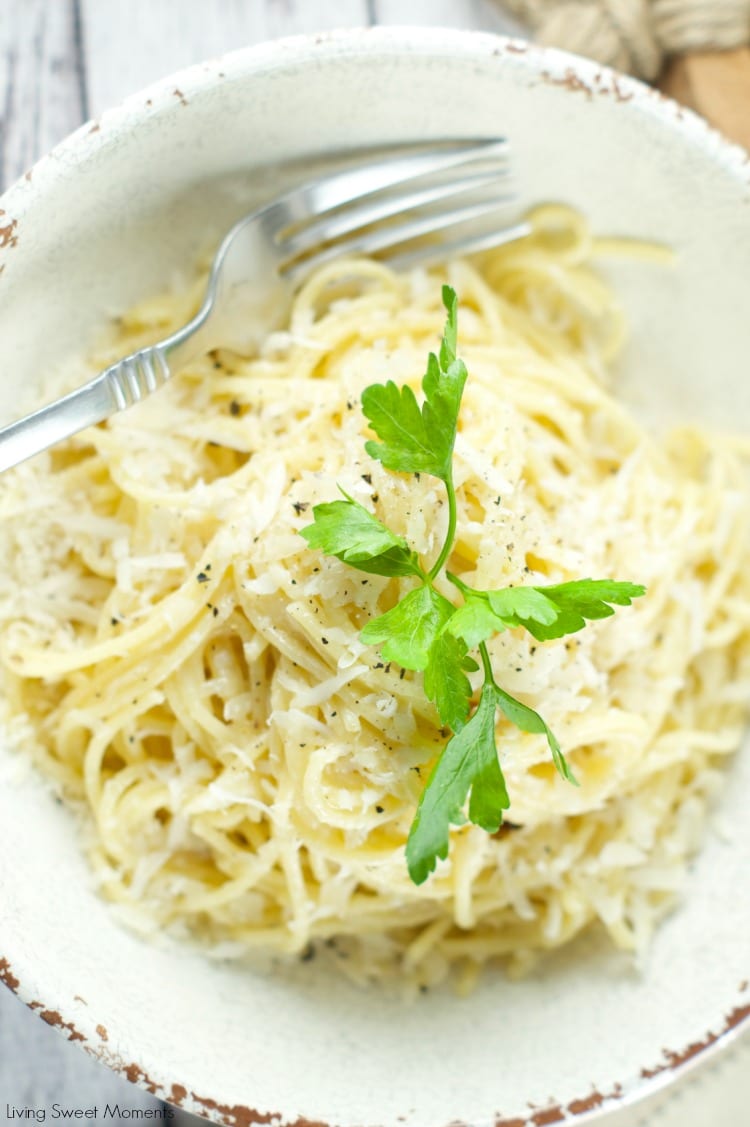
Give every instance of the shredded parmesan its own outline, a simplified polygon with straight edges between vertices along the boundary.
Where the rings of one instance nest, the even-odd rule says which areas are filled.
[[[433,480],[389,473],[367,457],[360,394],[370,382],[390,378],[417,386],[442,324],[439,276],[424,271],[400,277],[373,261],[337,262],[311,279],[297,297],[290,321],[253,360],[223,351],[198,359],[147,402],[1,478],[0,552],[4,724],[66,792],[88,809],[92,860],[100,886],[125,924],[156,938],[165,929],[199,938],[217,958],[258,950],[302,954],[313,941],[335,940],[342,970],[361,980],[399,974],[427,986],[457,968],[467,989],[479,964],[501,957],[517,972],[597,921],[618,947],[642,951],[659,919],[685,886],[687,863],[701,840],[723,761],[738,745],[750,683],[749,505],[744,469],[725,442],[686,428],[658,442],[614,400],[599,378],[623,333],[612,296],[567,247],[564,260],[531,240],[447,271],[461,301],[461,353],[469,369],[455,458],[459,527],[450,569],[478,588],[612,576],[648,586],[638,605],[579,634],[542,645],[521,631],[506,631],[490,644],[498,682],[545,714],[582,785],[574,789],[555,775],[544,739],[498,721],[497,740],[513,804],[505,827],[493,838],[471,825],[454,828],[449,857],[423,887],[408,881],[403,847],[427,773],[446,740],[417,675],[386,664],[358,639],[361,626],[407,591],[410,580],[368,576],[309,549],[299,534],[314,504],[350,492],[428,559],[439,549],[448,515]],[[180,324],[186,301],[164,297],[131,313],[94,366],[140,346]]]

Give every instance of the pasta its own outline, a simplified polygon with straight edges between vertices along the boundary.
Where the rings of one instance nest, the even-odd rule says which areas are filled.
[[[545,714],[582,785],[575,789],[556,777],[544,739],[498,721],[497,740],[512,800],[508,823],[493,838],[471,824],[452,830],[450,857],[422,887],[408,881],[403,846],[430,763],[445,740],[418,675],[385,664],[359,638],[360,627],[409,587],[410,580],[366,576],[310,549],[299,535],[315,502],[336,498],[338,483],[430,559],[441,542],[445,515],[437,482],[390,473],[366,456],[359,395],[374,380],[418,383],[442,325],[439,272],[397,275],[375,260],[336,261],[310,278],[296,297],[287,330],[272,334],[254,359],[220,349],[198,359],[143,404],[5,476],[0,483],[2,661],[6,736],[23,745],[85,817],[87,846],[98,885],[130,927],[193,937],[219,957],[267,951],[299,957],[329,943],[344,971],[362,981],[397,974],[425,987],[458,970],[465,984],[486,960],[501,959],[516,973],[598,921],[617,947],[640,952],[684,885],[687,862],[701,841],[710,800],[721,786],[721,762],[739,746],[750,674],[749,503],[739,445],[687,427],[655,439],[610,395],[608,369],[624,336],[616,300],[587,264],[597,248],[584,223],[564,220],[563,237],[544,233],[446,270],[460,298],[460,352],[469,370],[454,458],[460,517],[451,570],[480,588],[608,575],[648,586],[638,605],[573,637],[540,645],[521,631],[509,631],[489,643],[499,682]],[[97,368],[186,321],[200,287],[147,302],[124,317],[94,362]]]

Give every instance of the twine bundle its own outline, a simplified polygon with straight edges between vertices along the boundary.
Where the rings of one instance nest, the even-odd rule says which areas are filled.
[[[648,80],[656,78],[666,57],[693,51],[731,49],[750,43],[750,0],[504,0],[504,6],[529,25],[538,42],[559,47],[594,58],[601,62]]]

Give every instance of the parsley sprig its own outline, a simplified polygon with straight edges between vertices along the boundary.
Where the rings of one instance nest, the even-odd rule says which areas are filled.
[[[510,802],[496,747],[497,711],[522,731],[544,735],[559,775],[577,786],[576,780],[555,736],[539,714],[508,693],[495,682],[486,640],[507,629],[522,628],[542,642],[581,630],[588,621],[612,616],[614,605],[624,606],[645,593],[644,587],[623,581],[582,579],[556,585],[507,587],[494,590],[477,590],[446,570],[461,602],[456,605],[435,589],[434,582],[448,560],[456,537],[457,501],[453,478],[453,454],[462,395],[468,372],[457,356],[457,296],[448,285],[441,292],[448,317],[438,355],[430,354],[422,386],[424,397],[421,407],[411,388],[390,382],[368,386],[362,394],[362,409],[377,439],[365,442],[367,453],[392,472],[434,475],[444,484],[448,502],[448,525],[443,545],[432,566],[426,566],[409,544],[341,489],[342,499],[315,505],[313,522],[300,531],[309,545],[363,572],[390,577],[411,577],[419,581],[392,609],[367,623],[359,635],[365,643],[380,646],[383,660],[423,673],[425,695],[434,703],[442,725],[454,732],[434,764],[419,802],[406,847],[407,868],[414,884],[421,884],[448,854],[450,825],[463,825],[468,797],[468,819],[490,833],[497,832]],[[469,673],[482,669],[483,681],[475,707]],[[469,654],[478,648],[481,666]]]

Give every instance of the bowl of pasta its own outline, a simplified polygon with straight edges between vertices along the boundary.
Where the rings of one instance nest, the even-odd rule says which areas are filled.
[[[747,159],[687,112],[635,82],[565,54],[474,33],[376,29],[269,43],[173,76],[75,133],[0,200],[0,325],[3,423],[185,323],[201,300],[206,260],[233,221],[332,158],[414,141],[506,135],[513,149],[518,213],[553,216],[555,228],[476,255],[399,272],[377,259],[335,259],[302,282],[283,325],[251,352],[218,340],[145,401],[2,475],[1,734],[0,968],[5,982],[101,1060],[174,1104],[224,1123],[524,1126],[614,1118],[727,1043],[750,1019],[747,959],[750,755],[743,741],[750,670],[749,386],[741,366],[750,338],[742,301],[750,243]]]

